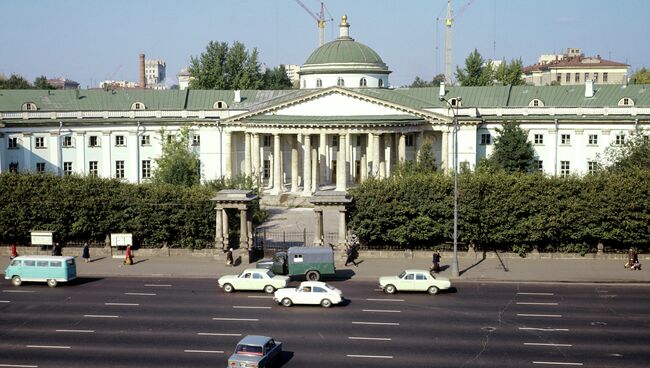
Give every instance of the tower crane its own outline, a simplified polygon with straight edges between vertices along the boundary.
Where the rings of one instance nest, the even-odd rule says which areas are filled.
[[[474,0],[470,0],[462,7],[457,11],[455,17],[452,13],[451,0],[447,0],[447,14],[445,22],[445,28],[446,26],[445,35],[445,82],[450,84],[452,71],[451,72],[452,64],[452,40],[451,36],[452,28],[453,21],[465,12],[469,6],[473,3]]]
[[[329,21],[333,21],[333,18],[331,16],[327,20],[325,17],[325,9],[323,1],[320,4],[320,12],[315,14],[310,10],[307,7],[303,2],[299,0],[295,0],[310,16],[316,20],[319,31],[319,44],[321,47],[324,43],[324,33],[325,23]]]

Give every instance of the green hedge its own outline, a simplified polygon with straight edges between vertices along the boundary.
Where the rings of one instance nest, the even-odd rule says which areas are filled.
[[[52,230],[56,240],[62,242],[77,242],[82,241],[103,242],[108,234],[122,232],[133,233],[135,243],[141,246],[160,246],[165,243],[171,246],[200,248],[214,244],[215,218],[214,204],[211,200],[217,191],[227,186],[226,182],[213,182],[208,185],[185,187],[161,184],[143,184],[137,185],[93,177],[67,176],[63,178],[46,174],[19,174],[5,173],[0,175],[0,243],[29,244],[31,230]],[[231,229],[238,229],[238,215],[230,216]],[[264,217],[256,206],[254,218],[258,220]]]
[[[647,249],[650,239],[650,171],[639,170],[624,173],[591,175],[565,178],[547,177],[540,174],[510,174],[503,172],[478,172],[462,173],[459,177],[459,241],[465,244],[473,244],[480,248],[525,252],[536,246],[541,250],[583,252],[595,248],[600,240],[610,249],[624,249],[631,246]],[[433,173],[391,177],[384,180],[371,179],[350,191],[356,200],[349,213],[349,226],[367,246],[397,246],[405,248],[444,246],[452,241],[453,223],[453,176]]]

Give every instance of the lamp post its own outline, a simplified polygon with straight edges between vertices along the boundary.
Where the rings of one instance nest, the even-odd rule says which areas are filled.
[[[453,254],[451,268],[452,277],[459,277],[459,270],[457,250],[458,232],[458,146],[458,132],[459,128],[458,119],[458,108],[462,97],[455,97],[455,104],[452,103],[444,97],[440,95],[440,101],[443,101],[447,104],[453,115],[453,121],[454,125],[453,132],[453,139],[454,143],[453,152],[454,182],[454,208],[453,231]],[[457,110],[454,111],[454,104]]]

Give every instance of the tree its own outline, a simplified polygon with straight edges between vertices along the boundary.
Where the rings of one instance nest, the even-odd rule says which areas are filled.
[[[634,84],[650,84],[650,70],[649,70],[644,67],[643,67],[633,74],[631,78],[631,83]]]
[[[493,73],[494,75],[493,67],[491,62],[486,62],[476,48],[465,60],[465,68],[461,69],[457,66],[456,77],[459,83],[463,86],[487,86],[493,84]]]
[[[34,82],[34,87],[35,89],[48,90],[52,90],[57,89],[49,83],[47,79],[44,75],[40,75],[42,76],[37,77]]]
[[[284,65],[281,65],[272,69],[267,69],[264,74],[263,77],[264,84],[263,89],[269,89],[273,90],[288,89],[293,88],[293,84],[287,75]]]
[[[160,132],[162,144],[162,155],[154,160],[156,164],[152,177],[152,181],[158,183],[164,183],[183,186],[193,186],[199,184],[200,180],[199,165],[199,161],[195,153],[190,150],[190,136],[188,127],[182,127],[179,135],[168,135],[163,128]]]
[[[439,74],[433,77],[432,81],[426,81],[417,76],[416,77],[409,87],[412,88],[432,87],[436,87],[440,85],[444,80],[444,74]]]
[[[21,76],[14,74],[13,73],[9,79],[4,79],[4,77],[0,78],[0,89],[31,89],[32,87],[28,81]]]
[[[643,132],[638,126],[634,133],[626,137],[624,144],[617,144],[614,141],[605,151],[606,161],[603,166],[607,167],[611,171],[624,171],[634,169],[641,169],[650,170],[650,137],[643,134]]]
[[[505,122],[502,129],[497,129],[498,136],[494,140],[494,146],[490,161],[495,165],[509,172],[531,172],[533,169],[533,162],[535,154],[532,144],[528,141],[527,132],[520,127],[516,122]]]
[[[210,41],[206,47],[206,51],[198,57],[192,57],[188,71],[191,77],[190,82],[190,88],[195,89],[260,89],[263,85],[263,74],[259,71],[260,67],[257,49],[253,49],[250,53],[246,48],[244,44],[238,41],[234,42],[231,47],[225,42],[218,42]]]
[[[400,176],[404,176],[416,174],[428,174],[436,171],[437,170],[435,157],[431,143],[427,143],[422,144],[417,157],[417,161],[407,161],[399,162],[396,171],[396,175]]]
[[[509,64],[504,60],[497,68],[495,74],[495,80],[505,85],[521,85],[525,84],[525,80],[521,78],[523,71],[523,63],[520,57],[517,59],[513,59]]]

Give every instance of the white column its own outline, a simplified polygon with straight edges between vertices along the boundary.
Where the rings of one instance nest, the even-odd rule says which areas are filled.
[[[252,147],[251,151],[252,155],[252,167],[253,175],[257,176],[261,176],[260,159],[260,135],[257,133],[252,133]]]
[[[328,167],[327,156],[327,136],[325,133],[321,133],[319,137],[320,141],[319,142],[319,159],[318,157],[319,165],[319,181],[318,185],[320,186],[325,184],[327,180],[327,171]]]
[[[248,242],[247,219],[247,213],[246,208],[241,208],[240,211],[240,245],[239,243],[240,250],[248,250]]]
[[[391,177],[391,167],[392,163],[393,147],[394,143],[393,142],[394,134],[384,134],[384,153],[385,171],[384,173],[386,178]]]
[[[347,149],[346,140],[346,134],[339,134],[339,143],[337,153],[337,164],[336,191],[345,191],[347,186],[346,154]]]
[[[110,140],[111,137],[110,132],[103,132],[101,139],[102,161],[101,163],[102,167],[103,177],[107,178],[111,178],[115,177],[115,173],[111,170],[113,169],[112,162]]]
[[[298,141],[297,143],[298,137],[295,135],[290,135],[291,149],[291,192],[297,192],[299,183],[298,166],[299,168],[298,161]]]
[[[315,218],[315,225],[314,240],[314,244],[315,246],[319,246],[323,245],[324,241],[323,240],[323,214],[322,209],[318,208],[314,208]]]
[[[581,129],[575,129],[575,142],[572,142],[572,146],[577,149],[571,149],[574,153],[570,164],[571,172],[573,172],[583,175],[588,171],[588,166],[584,158],[584,146],[585,148],[583,130]]]
[[[373,158],[373,176],[378,178],[382,178],[385,176],[381,170],[381,166],[380,143],[381,134],[372,134],[373,142],[373,149],[374,153]]]
[[[557,159],[558,144],[559,144],[558,134],[557,130],[554,128],[548,130],[548,140],[549,138],[548,146],[552,148],[548,152],[549,162],[543,162],[544,171],[552,175],[558,175],[559,171],[559,163]]]
[[[130,160],[126,160],[125,165],[127,165],[129,170],[128,171],[129,173],[127,177],[129,182],[136,183],[140,183],[140,169],[142,164],[139,155],[137,136],[137,131],[130,131],[128,137],[127,147],[129,152]],[[127,164],[128,161],[135,162],[132,164]]]
[[[215,247],[222,248],[223,248],[223,230],[222,213],[223,209],[219,207],[216,207],[216,221],[215,242]]]
[[[309,134],[305,134],[303,141],[303,150],[304,154],[303,159],[303,176],[304,180],[303,191],[303,195],[307,196],[311,196],[312,182],[312,176],[311,141],[311,137]]]
[[[76,166],[75,171],[82,175],[86,174],[88,169],[87,165],[85,158],[85,151],[86,147],[84,143],[85,141],[85,132],[81,131],[76,133],[73,145],[75,150],[76,156]]]
[[[221,211],[222,215],[222,232],[224,250],[225,249],[229,248],[229,227],[227,210],[224,207]]]
[[[315,146],[311,150],[312,155],[311,172],[311,193],[315,193],[318,189],[319,168],[318,163],[318,150]]]
[[[419,161],[421,151],[423,143],[423,137],[424,133],[422,130],[421,132],[417,132],[415,135],[415,161]]]
[[[32,137],[33,137],[31,133],[23,133],[22,142],[22,143],[24,150],[23,162],[24,164],[24,169],[27,169],[31,171],[32,169],[31,159],[32,155],[32,146],[33,148]],[[19,170],[23,169],[19,165]]]
[[[349,185],[352,181],[354,170],[354,166],[353,158],[354,156],[352,152],[353,145],[352,144],[352,135],[349,133],[347,133],[346,136],[345,154],[346,170],[346,179]]]
[[[398,162],[404,162],[406,159],[406,134],[402,132],[403,133],[399,133],[398,150]]]
[[[441,133],[442,137],[441,142],[441,159],[440,166],[444,173],[448,173],[450,169],[451,165],[451,161],[449,159],[449,130],[445,126]]]
[[[368,138],[367,140],[368,135],[360,135],[361,139],[361,143],[360,152],[361,156],[360,173],[357,173],[357,175],[360,175],[360,183],[366,180],[368,176],[368,157],[369,153],[368,148]]]
[[[252,174],[252,167],[251,146],[251,133],[245,132],[245,145],[244,149],[245,165],[245,175],[247,176],[251,176]]]
[[[232,132],[228,131],[225,131],[225,136],[223,148],[224,150],[223,155],[224,153],[225,166],[224,164],[225,170],[224,175],[228,178],[232,178]]]
[[[57,175],[63,175],[63,167],[61,151],[61,138],[57,132],[51,132],[49,142],[46,143],[49,151],[50,161],[56,164],[57,170]],[[29,171],[33,170],[32,169],[30,164]]]
[[[273,158],[273,181],[272,194],[276,195],[283,192],[282,184],[282,180],[281,159],[282,161],[281,152],[281,142],[279,133],[273,133],[274,140],[273,147],[274,151]]]
[[[344,247],[346,244],[346,228],[345,209],[341,209],[340,211],[339,209],[339,216],[338,243],[339,247]]]
[[[8,140],[9,136],[6,134],[0,134],[0,173],[5,172],[5,168],[4,170],[5,165],[6,157],[8,150]],[[7,170],[8,172],[8,167]]]

